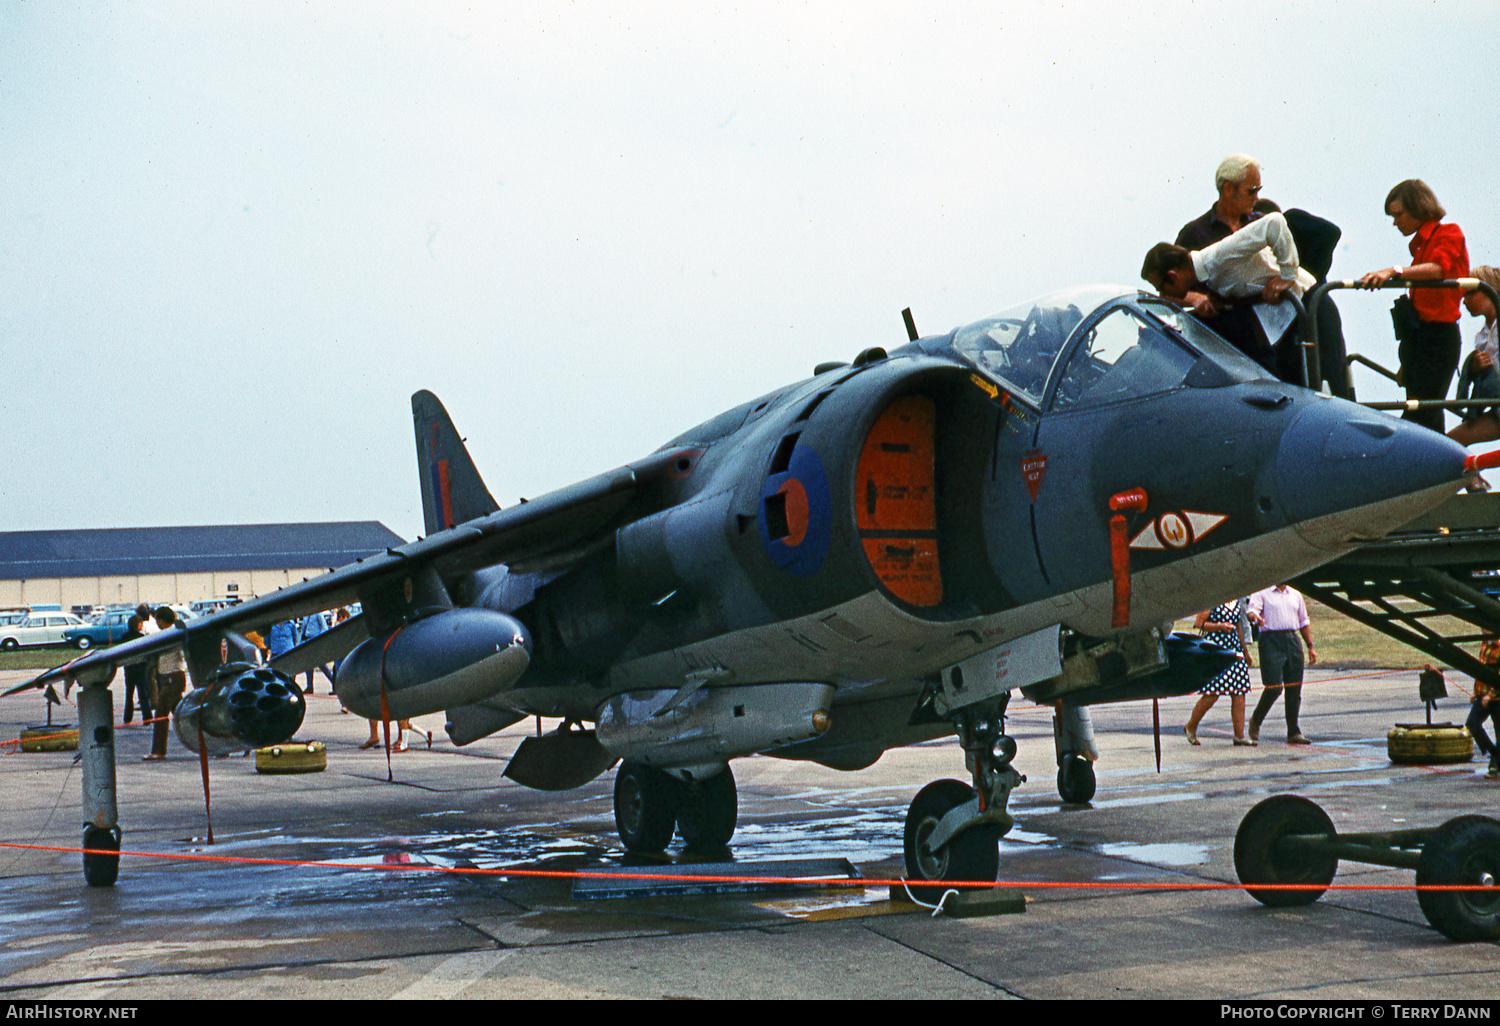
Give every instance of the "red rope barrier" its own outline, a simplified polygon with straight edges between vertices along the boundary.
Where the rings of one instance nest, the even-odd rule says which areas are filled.
[[[936,881],[834,877],[820,878],[684,874],[634,873],[629,871],[549,870],[510,868],[447,867],[415,863],[359,863],[291,860],[180,853],[167,853],[34,845],[0,842],[0,848],[66,853],[274,866],[393,871],[418,871],[464,875],[551,879],[645,880],[658,882],[707,883],[814,884],[829,887],[900,886],[907,883],[958,889],[983,889],[1006,887],[1058,890],[1072,889],[1202,891],[1235,890],[1278,891],[1343,891],[1496,892],[1495,886],[1471,885],[1364,884],[1253,884],[1214,882],[1041,881],[1035,880],[966,881]]]
[[[63,728],[54,734],[41,735],[27,740],[47,740],[77,733],[78,727]],[[15,746],[14,751],[5,754],[15,754],[20,752],[21,737],[0,741],[0,748]],[[141,720],[139,725],[144,727],[162,720],[170,720],[170,714]],[[133,722],[125,723],[115,723],[113,729],[117,730],[125,727],[132,727],[137,725]]]

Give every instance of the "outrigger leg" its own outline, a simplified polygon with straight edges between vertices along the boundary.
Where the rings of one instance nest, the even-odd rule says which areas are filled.
[[[116,799],[116,770],[112,694],[107,684],[83,684],[78,695],[79,738],[82,767],[82,805],[84,828],[82,843],[84,875],[89,885],[99,887],[113,886],[117,878],[119,855],[121,837]]]
[[[1091,717],[1087,708],[1058,703],[1053,721],[1058,771],[1057,783],[1059,796],[1068,804],[1084,804],[1092,799],[1096,790],[1096,780],[1093,764],[1100,757],[1094,738]]]

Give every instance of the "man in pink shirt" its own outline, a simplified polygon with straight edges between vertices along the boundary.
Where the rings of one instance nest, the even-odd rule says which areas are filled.
[[[1299,727],[1300,695],[1304,666],[1301,642],[1305,641],[1307,649],[1306,664],[1317,664],[1318,657],[1312,641],[1309,619],[1303,595],[1284,583],[1250,595],[1248,617],[1259,629],[1258,646],[1263,692],[1250,721],[1248,733],[1252,740],[1258,740],[1260,727],[1279,694],[1285,692],[1285,709],[1289,744],[1309,744]]]

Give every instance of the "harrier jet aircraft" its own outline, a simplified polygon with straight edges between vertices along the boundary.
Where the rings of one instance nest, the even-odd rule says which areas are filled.
[[[908,875],[917,880],[995,878],[1010,792],[1021,783],[1004,719],[1012,692],[1054,708],[1060,792],[1078,802],[1094,794],[1089,705],[1187,693],[1227,663],[1224,650],[1167,633],[1172,620],[1303,573],[1399,526],[1456,492],[1465,473],[1465,450],[1436,432],[1275,380],[1179,308],[1132,289],[1093,286],[1049,295],[972,324],[887,351],[877,348],[699,424],[644,459],[506,510],[497,508],[437,398],[421,391],[412,400],[427,537],[176,629],[85,656],[24,686],[68,678],[85,686],[79,719],[109,725],[108,682],[118,666],[183,645],[195,689],[177,710],[179,735],[253,746],[288,739],[300,721],[300,694],[286,676],[342,656],[335,691],[354,713],[380,720],[446,711],[451,740],[464,746],[530,715],[562,718],[556,732],[523,742],[506,774],[541,789],[577,788],[622,760],[615,779],[615,821],[628,849],[662,850],[677,831],[693,847],[724,846],[738,818],[732,760],[755,752],[858,771],[890,748],[957,733],[970,781],[936,780],[914,796],[904,828]],[[362,614],[260,668],[240,631],[357,601]],[[119,846],[112,796],[92,814],[85,847]]]

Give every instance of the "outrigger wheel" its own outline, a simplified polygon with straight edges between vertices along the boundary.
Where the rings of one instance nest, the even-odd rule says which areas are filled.
[[[119,853],[121,836],[118,828],[103,828],[90,825],[84,831],[82,846],[85,850],[83,857],[83,867],[87,885],[95,887],[108,887],[114,885],[118,877],[119,855],[99,853],[105,851]]]
[[[1061,757],[1057,779],[1058,792],[1063,801],[1069,804],[1085,804],[1092,800],[1096,792],[1096,778],[1092,762],[1080,755],[1071,754]]]
[[[1479,815],[1468,815],[1449,820],[1435,829],[1426,839],[1417,866],[1416,885],[1485,886],[1489,891],[1417,891],[1419,904],[1428,921],[1444,935],[1455,941],[1492,941],[1500,938],[1500,887],[1495,886],[1500,876],[1500,821]]]
[[[1269,907],[1288,907],[1313,903],[1322,895],[1337,871],[1338,857],[1319,853],[1289,852],[1279,844],[1288,835],[1337,834],[1333,822],[1318,805],[1300,796],[1280,795],[1265,800],[1253,807],[1241,822],[1235,838],[1234,863],[1240,881],[1245,884],[1282,884],[1315,885],[1318,889],[1294,890],[1259,890],[1252,886],[1246,891],[1256,900]]]
[[[908,880],[941,881],[995,881],[999,871],[998,828],[992,824],[978,824],[966,830],[935,851],[928,848],[927,841],[941,820],[949,811],[974,799],[976,793],[972,787],[957,780],[945,779],[931,783],[918,792],[910,806],[905,820],[904,847],[906,873]],[[924,901],[937,901],[943,893],[944,887],[908,885],[912,895]]]

